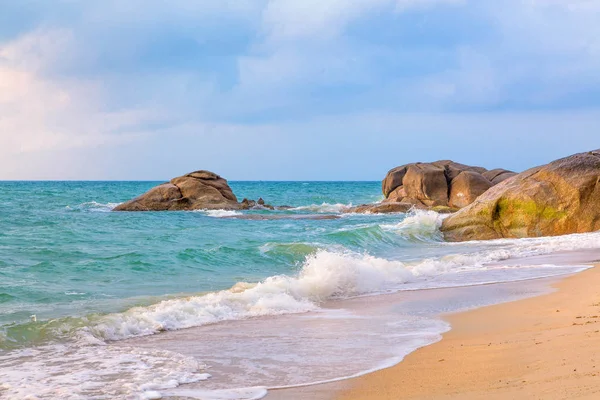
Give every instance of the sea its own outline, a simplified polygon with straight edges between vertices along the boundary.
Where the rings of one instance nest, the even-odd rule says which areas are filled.
[[[446,243],[439,229],[445,215],[424,211],[384,215],[347,213],[349,206],[381,201],[381,182],[229,182],[237,198],[263,199],[270,204],[291,207],[283,210],[156,212],[112,212],[113,207],[142,193],[161,182],[0,182],[0,399],[258,399],[269,395],[270,390],[346,379],[399,363],[410,352],[439,340],[451,328],[440,315],[543,293],[551,289],[536,284],[537,280],[574,274],[591,266],[568,257],[554,259],[547,255],[600,248],[600,232],[559,237]]]

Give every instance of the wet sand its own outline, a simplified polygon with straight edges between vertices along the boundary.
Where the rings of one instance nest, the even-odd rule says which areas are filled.
[[[600,268],[593,268],[555,283],[555,292],[536,297],[477,309],[444,317],[453,327],[440,342],[420,349],[410,354],[399,365],[354,379],[330,384],[271,392],[266,399],[328,399],[351,400],[376,399],[600,399]]]

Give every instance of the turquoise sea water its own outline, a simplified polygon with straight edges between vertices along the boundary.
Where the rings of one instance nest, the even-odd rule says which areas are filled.
[[[231,324],[260,324],[261,318],[273,318],[271,328],[293,315],[321,315],[325,310],[337,309],[336,302],[384,293],[518,280],[569,273],[581,268],[553,265],[533,266],[521,263],[508,267],[502,260],[564,250],[599,247],[599,235],[593,234],[558,238],[445,244],[438,229],[443,217],[431,212],[384,215],[358,215],[341,213],[347,206],[380,201],[380,182],[229,182],[238,198],[265,199],[269,204],[292,206],[292,210],[232,212],[218,211],[138,213],[112,213],[111,208],[151,188],[160,182],[0,182],[0,397],[15,398],[157,398],[169,395],[165,390],[207,380],[203,363],[231,365],[231,353],[206,350],[192,356],[176,347],[185,341],[173,333],[186,328],[210,327],[219,334],[215,347],[237,346],[243,339],[229,336]],[[381,329],[336,316],[327,323],[346,321],[357,334],[381,337],[383,347],[399,349],[397,353],[376,355],[356,363],[356,370],[344,370],[347,358],[327,367],[327,380],[353,375],[433,340],[446,328],[438,322],[404,315],[402,328],[412,335],[406,342],[389,335],[390,319],[379,321]],[[239,385],[268,387],[319,381],[315,375],[297,373],[292,377],[274,374],[234,384],[236,378],[248,372],[223,372],[211,389],[239,389]],[[277,330],[282,342],[267,342],[279,352],[291,352],[293,335],[283,326]],[[293,360],[294,371],[319,370],[309,353]],[[169,346],[148,351],[148,335],[169,339]],[[339,354],[335,346],[361,342],[355,337],[336,337],[327,350]],[[244,220],[244,214],[273,215],[290,218],[262,220]],[[211,332],[201,331],[192,343],[208,342]],[[280,371],[279,361],[271,361],[271,368],[256,361],[252,366]],[[336,215],[337,219],[301,219],[316,214]],[[99,373],[104,369],[128,377],[125,384],[108,373]],[[141,341],[123,351],[122,344],[134,339]],[[220,398],[212,392],[195,398]],[[245,366],[254,354],[237,351],[245,355]],[[287,328],[300,320],[286,320]],[[257,397],[256,391],[246,395],[239,398]],[[93,366],[80,362],[95,359]],[[98,384],[82,386],[81,380]]]
[[[271,275],[294,272],[305,257],[320,246],[341,245],[359,249],[363,238],[345,234],[338,229],[349,224],[349,220],[326,221],[302,220],[257,221],[215,218],[201,212],[145,213],[110,213],[112,207],[145,191],[161,182],[0,182],[0,325],[27,322],[32,314],[42,319],[121,310],[124,305],[149,303],[156,300],[154,296],[174,295],[226,289],[240,281],[255,282]],[[256,199],[261,196],[276,205],[307,206],[330,203],[333,211],[339,211],[334,205],[377,201],[379,183],[326,183],[312,182],[298,183],[232,182],[231,186],[241,199],[245,197]],[[349,225],[361,224],[359,218]],[[311,213],[307,210],[294,213]]]

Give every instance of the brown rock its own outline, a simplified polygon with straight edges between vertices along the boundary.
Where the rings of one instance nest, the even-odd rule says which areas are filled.
[[[407,197],[420,200],[424,204],[428,206],[448,206],[448,186],[444,168],[431,164],[424,164],[418,163],[409,166],[403,180],[403,185],[406,191]]]
[[[407,194],[405,189],[404,186],[399,186],[391,192],[390,192],[388,196],[384,201],[385,202],[401,202],[402,200],[403,199],[407,197]]]
[[[209,171],[196,171],[181,177],[175,178],[168,183],[153,188],[141,196],[117,206],[113,211],[155,211],[178,210],[217,209],[239,209],[240,207],[226,180]]]
[[[165,183],[151,189],[146,193],[126,203],[121,204],[114,209],[114,211],[162,211],[170,209],[179,209],[179,207],[184,207],[185,202],[181,193],[178,187],[170,183]]]
[[[399,213],[405,213],[416,207],[413,204],[400,202],[385,202],[387,203],[367,204],[350,208],[344,211],[346,213],[355,213],[376,214]]]
[[[488,190],[473,203],[443,221],[442,229],[447,240],[456,241],[549,236],[596,231],[600,229],[600,150],[577,154],[524,172],[504,181]]]
[[[387,198],[390,193],[395,189],[403,184],[403,179],[406,174],[407,170],[407,166],[402,166],[393,169],[389,171],[382,183],[382,190],[385,197]]]
[[[455,178],[463,171],[471,171],[476,172],[482,174],[488,171],[482,167],[470,166],[449,160],[444,160],[440,161],[436,161],[431,164],[444,168],[446,172],[446,176],[449,183]]]
[[[450,207],[459,208],[465,207],[473,202],[478,197],[487,191],[487,190],[494,185],[480,173],[471,171],[463,171],[452,180],[451,184],[449,204]]]
[[[466,165],[449,160],[443,160],[430,163],[416,163],[404,165],[390,170],[382,183],[382,189],[386,198],[383,202],[403,203],[407,202],[428,207],[449,206],[449,199],[452,181],[465,171],[480,174],[488,173],[486,168]],[[468,197],[473,199],[477,197],[472,195]],[[511,171],[501,170],[507,174]],[[457,203],[450,208],[455,208]]]
[[[483,173],[483,176],[493,183],[493,185],[495,185],[503,181],[512,177],[513,176],[518,175],[515,172],[503,169],[495,169]]]

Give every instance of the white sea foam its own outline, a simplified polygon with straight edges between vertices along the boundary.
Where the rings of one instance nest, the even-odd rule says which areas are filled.
[[[252,388],[217,390],[209,391],[210,390],[188,389],[179,389],[163,391],[160,393],[165,396],[172,396],[185,397],[202,400],[257,400],[261,399],[267,395],[267,389],[263,387],[254,387]]]
[[[307,206],[302,206],[290,209],[296,211],[308,211],[316,213],[341,213],[351,208],[353,204],[343,204],[339,203],[335,204],[327,203],[323,203],[319,205],[318,204],[314,204]]]
[[[237,211],[231,210],[224,210],[220,209],[218,210],[203,210],[199,211],[210,217],[217,218],[224,218],[237,216],[242,215],[242,213]]]
[[[169,351],[99,345],[60,345],[56,344],[14,351],[0,355],[0,398],[15,399],[66,399],[70,400],[97,399],[142,399],[161,398],[162,390],[172,390],[182,384],[198,382],[211,377],[203,370],[207,367],[193,358]]]
[[[78,211],[99,212],[109,212],[122,203],[101,203],[94,201],[86,202],[72,207],[70,206],[65,207],[68,210]]]
[[[391,230],[408,239],[415,239],[423,241],[428,241],[432,240],[441,241],[442,237],[440,230],[443,221],[447,216],[433,211],[415,210],[409,213],[405,219],[396,224],[385,224],[381,225],[381,228],[387,230]]]

